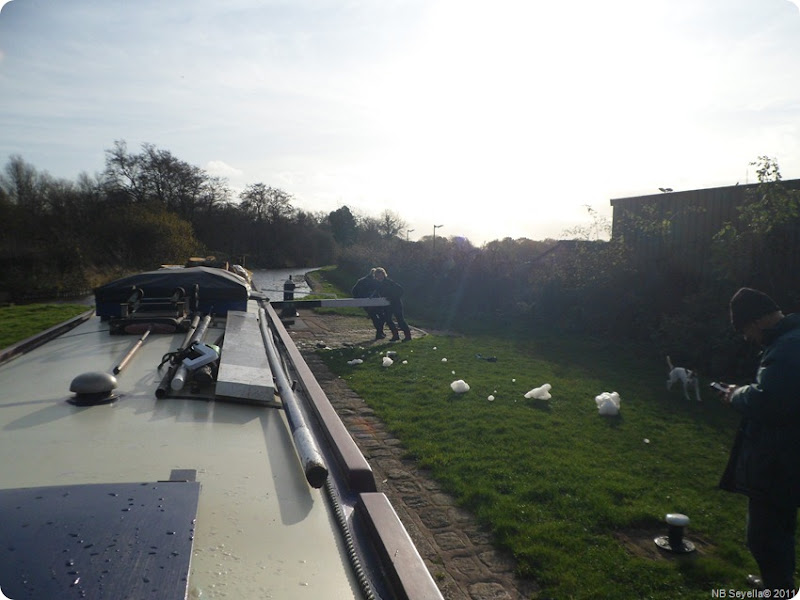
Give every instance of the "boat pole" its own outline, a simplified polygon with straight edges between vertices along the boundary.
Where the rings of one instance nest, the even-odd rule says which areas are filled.
[[[120,373],[127,365],[134,355],[140,348],[149,335],[152,329],[151,325],[143,334],[133,347],[129,351],[123,358],[118,365],[113,368],[113,374],[115,375]]]
[[[285,410],[292,434],[296,451],[304,470],[308,483],[315,488],[319,488],[323,486],[328,476],[328,470],[324,463],[321,453],[306,423],[277,352],[273,338],[268,328],[266,310],[259,308],[259,324],[269,364],[275,378],[278,391]]]

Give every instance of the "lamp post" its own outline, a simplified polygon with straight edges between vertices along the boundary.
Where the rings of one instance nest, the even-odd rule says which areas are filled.
[[[434,225],[433,228],[433,251],[435,251],[436,229],[443,227],[443,225]]]
[[[412,229],[408,229],[407,232],[407,243],[409,240],[409,234],[414,231],[416,230]]]

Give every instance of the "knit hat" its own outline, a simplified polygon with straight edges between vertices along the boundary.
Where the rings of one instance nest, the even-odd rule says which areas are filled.
[[[767,295],[757,290],[750,288],[740,288],[733,296],[730,301],[730,316],[733,327],[738,331],[742,331],[746,326],[764,316],[780,310],[777,304]]]

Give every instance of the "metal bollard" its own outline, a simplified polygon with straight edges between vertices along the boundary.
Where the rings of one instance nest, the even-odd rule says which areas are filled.
[[[695,551],[695,545],[690,541],[684,539],[684,529],[689,524],[689,520],[688,516],[678,513],[668,513],[665,519],[668,526],[668,534],[665,536],[660,536],[654,539],[655,544],[662,549],[676,553],[689,553]]]
[[[284,303],[281,309],[280,318],[293,318],[297,316],[294,304],[290,302],[294,300],[294,292],[296,285],[292,279],[292,275],[289,275],[289,279],[284,283],[283,290],[283,299]]]

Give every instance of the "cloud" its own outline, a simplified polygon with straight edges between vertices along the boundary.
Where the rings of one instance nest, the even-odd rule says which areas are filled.
[[[206,164],[205,169],[210,175],[224,177],[239,177],[243,175],[243,171],[229,165],[223,161],[217,160],[212,160]]]

